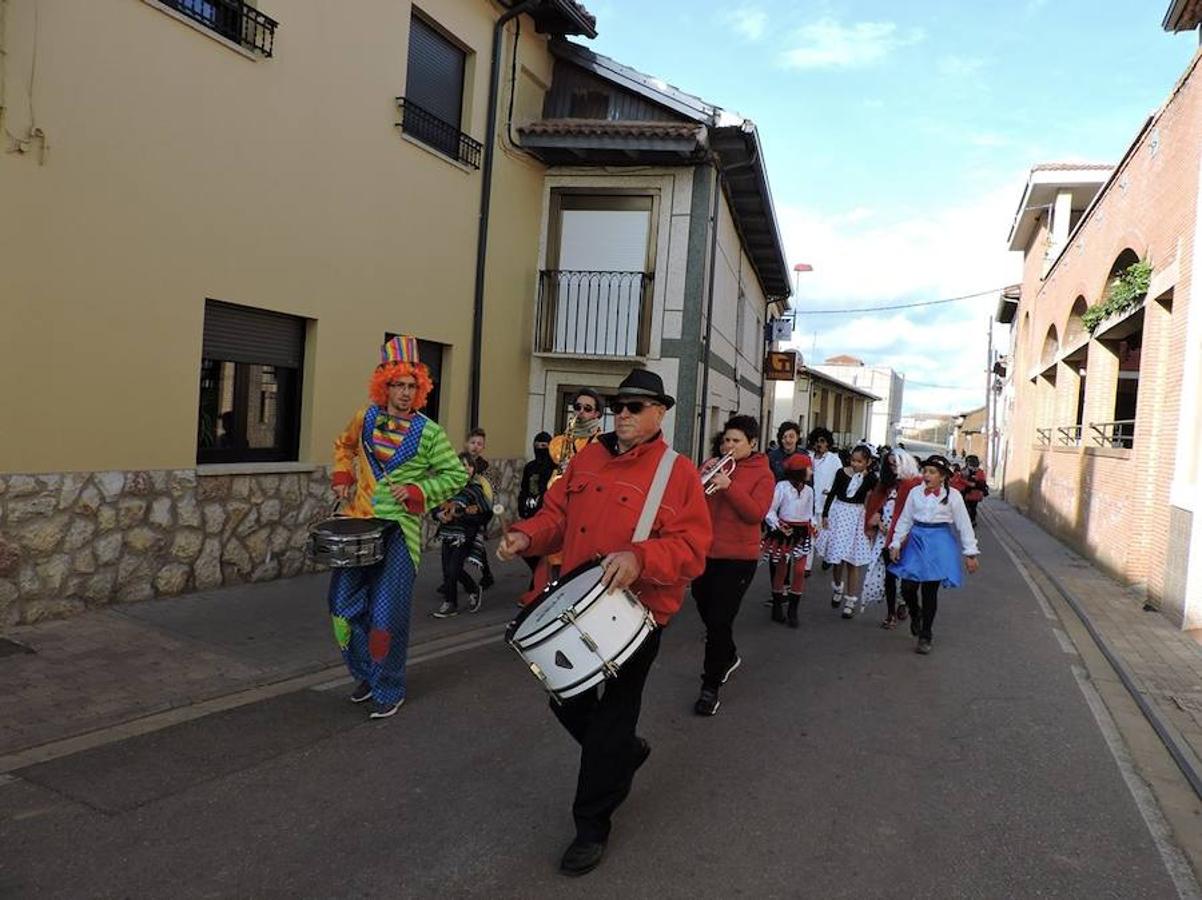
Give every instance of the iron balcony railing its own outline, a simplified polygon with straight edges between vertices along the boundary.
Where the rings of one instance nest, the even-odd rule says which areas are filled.
[[[1078,424],[1058,427],[1055,430],[1058,443],[1063,446],[1079,446],[1081,442],[1084,426]]]
[[[540,275],[536,315],[535,352],[572,354],[598,357],[642,357],[647,355],[649,347],[652,273],[637,271],[605,271],[543,270]]]
[[[242,0],[158,0],[164,5],[199,23],[225,38],[268,57],[273,56],[274,34],[279,23]]]
[[[1051,446],[1053,428],[1035,428],[1038,446]]]
[[[398,125],[404,133],[457,161],[474,169],[480,168],[483,145],[441,118],[404,97],[397,97],[396,101],[402,118]]]
[[[1093,440],[1098,446],[1128,449],[1133,448],[1135,420],[1117,420],[1112,422],[1096,423],[1091,423],[1089,427],[1093,435]]]

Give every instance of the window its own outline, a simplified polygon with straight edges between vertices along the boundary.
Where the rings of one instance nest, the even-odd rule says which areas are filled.
[[[296,317],[208,299],[205,309],[204,332],[200,377],[197,463],[219,463],[296,460],[298,449],[300,388],[306,320]]]
[[[441,391],[443,362],[444,344],[422,339],[418,339],[418,351],[419,359],[428,369],[433,385],[422,413],[438,422],[440,415]],[[400,333],[386,331],[384,337],[384,344]]]
[[[554,191],[551,200],[548,269],[541,273],[539,305],[536,320],[536,348],[541,352],[572,353],[584,355],[633,357],[647,355],[650,330],[650,305],[656,238],[654,196],[633,194],[594,194]]]
[[[479,168],[482,145],[461,132],[467,53],[416,12],[411,16],[406,96],[398,99],[402,113],[401,129],[404,133],[459,162]]]

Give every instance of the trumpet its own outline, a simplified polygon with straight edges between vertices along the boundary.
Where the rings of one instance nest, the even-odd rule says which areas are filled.
[[[737,466],[732,453],[728,453],[719,458],[712,459],[703,466],[701,474],[701,481],[706,495],[713,495],[718,489],[717,485],[711,484],[712,479],[720,472],[729,478]]]

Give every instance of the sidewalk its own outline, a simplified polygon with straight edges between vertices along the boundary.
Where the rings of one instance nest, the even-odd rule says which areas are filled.
[[[1202,776],[1202,663],[1202,631],[1182,632],[1157,612],[1142,610],[1142,594],[1109,578],[1089,562],[1004,502],[990,499],[985,504],[986,521],[1019,548],[1088,618],[1091,625],[1126,671],[1136,702],[1148,705],[1145,714],[1157,729],[1156,716],[1167,726],[1167,743],[1180,740],[1187,765],[1194,767],[1196,776]]]
[[[328,574],[314,574],[96,610],[74,618],[12,629],[3,636],[35,651],[0,653],[0,756],[150,715],[342,665],[325,608]],[[488,591],[480,614],[467,614],[463,598],[459,617],[441,620],[430,616],[441,598],[434,592],[442,577],[437,550],[424,555],[418,574],[411,631],[411,656],[432,645],[452,645],[456,635],[509,621],[515,612],[514,601],[527,585],[530,572],[520,560],[503,563],[491,558],[496,585]]]

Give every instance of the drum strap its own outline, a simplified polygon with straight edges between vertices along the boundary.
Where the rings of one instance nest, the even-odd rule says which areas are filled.
[[[668,447],[659,462],[648,491],[642,511],[632,538],[633,543],[639,543],[645,541],[650,535],[654,520],[662,501],[671,473],[678,452]]]

